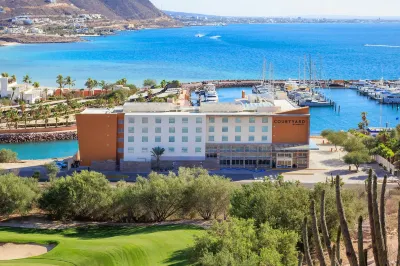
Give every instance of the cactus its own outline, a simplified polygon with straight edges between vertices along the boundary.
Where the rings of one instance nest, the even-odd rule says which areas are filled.
[[[316,201],[312,200],[310,205],[310,209],[312,230],[312,237],[314,241],[314,245],[316,250],[317,257],[319,261],[321,266],[326,266],[325,258],[324,257],[323,250],[320,238],[319,233],[318,227],[316,214],[315,207],[315,202]]]
[[[330,258],[331,266],[335,266],[337,265],[336,258],[336,249],[335,244],[333,244],[332,253],[330,253]]]
[[[358,266],[358,262],[357,258],[351,239],[348,227],[348,224],[346,219],[341,196],[340,185],[340,177],[336,175],[336,180],[335,184],[336,188],[336,202],[339,218],[341,230],[343,237],[346,250],[346,255],[351,266]]]
[[[365,265],[367,266],[368,264],[368,249],[364,249],[363,255],[364,257]]]
[[[383,241],[386,252],[387,254],[387,237],[386,228],[385,209],[385,196],[387,180],[387,175],[385,175],[383,181],[381,193],[380,210],[380,217],[382,232]]]
[[[310,252],[308,240],[307,223],[307,218],[304,218],[303,231],[303,236],[304,252],[306,260],[307,265],[309,266],[313,266],[313,265]]]
[[[337,259],[337,260],[340,266],[342,263],[342,261],[340,255],[340,246],[341,234],[341,230],[340,225],[339,225],[337,233],[336,244],[336,253],[335,251]]]
[[[298,266],[302,266],[303,262],[304,255],[302,255],[304,254],[300,252],[299,254],[298,261]]]
[[[361,215],[358,220],[358,244],[359,262],[359,266],[367,266],[364,256],[363,241],[363,234],[362,227],[363,219]]]
[[[377,177],[375,174],[373,177],[372,192],[373,214],[373,218],[375,233],[375,237],[377,249],[379,265],[384,266],[389,265],[388,261],[387,260],[387,252],[384,246],[382,231],[381,222],[379,212],[377,197],[378,192],[377,191]]]
[[[368,213],[370,226],[370,230],[372,243],[376,243],[375,228],[373,212],[373,205],[372,186],[372,169],[369,169],[369,173],[367,181],[367,193],[368,209]],[[372,244],[374,259],[377,266],[380,266],[379,262],[379,258],[377,246]]]
[[[326,221],[325,216],[325,190],[323,190],[321,194],[320,211],[320,220],[322,233],[325,245],[329,254],[333,253],[332,252],[331,242],[330,239]]]

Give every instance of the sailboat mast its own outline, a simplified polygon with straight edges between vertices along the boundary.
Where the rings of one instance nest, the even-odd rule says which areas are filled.
[[[306,55],[304,55],[304,61],[303,66],[304,64],[303,68],[304,66],[303,73],[303,81],[305,85],[306,83]]]

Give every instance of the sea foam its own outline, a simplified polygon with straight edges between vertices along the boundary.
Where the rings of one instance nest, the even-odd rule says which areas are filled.
[[[366,44],[363,46],[368,47],[378,47],[393,48],[400,48],[400,46],[393,45],[377,44],[378,45],[370,44]]]

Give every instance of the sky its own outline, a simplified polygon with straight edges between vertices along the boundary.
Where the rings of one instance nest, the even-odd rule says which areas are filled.
[[[369,16],[386,17],[400,17],[400,0],[277,0],[185,0],[151,0],[157,7],[164,10],[226,16],[319,16],[342,16],[365,17]]]

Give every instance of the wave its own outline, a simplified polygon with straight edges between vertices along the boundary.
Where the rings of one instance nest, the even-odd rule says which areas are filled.
[[[205,36],[205,34],[196,34],[195,37],[201,38]]]
[[[378,45],[368,44],[363,45],[366,47],[379,47],[394,48],[400,48],[400,46],[392,45],[376,44]]]
[[[217,35],[215,36],[211,36],[210,39],[218,39],[222,37],[218,35]]]

